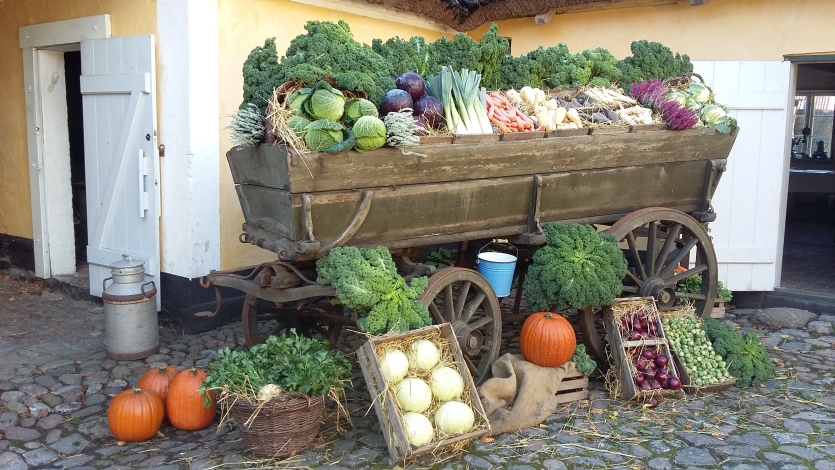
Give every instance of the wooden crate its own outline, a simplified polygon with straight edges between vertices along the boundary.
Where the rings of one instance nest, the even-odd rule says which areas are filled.
[[[724,318],[726,313],[725,302],[721,300],[716,300],[714,306],[711,312],[711,318]]]
[[[638,389],[634,383],[633,376],[637,372],[628,356],[626,349],[636,347],[657,346],[670,360],[668,364],[669,377],[680,378],[675,365],[674,357],[671,351],[658,315],[658,311],[654,299],[650,297],[643,298],[633,298],[615,299],[615,305],[610,309],[604,309],[604,323],[610,343],[616,366],[620,373],[623,394],[625,399],[646,399],[653,395],[668,396],[683,396],[684,390],[669,390],[665,389],[645,391]],[[631,340],[627,341],[622,337],[619,326],[615,319],[614,310],[626,306],[631,303],[638,304],[645,309],[655,313],[657,321],[657,338],[651,339]]]
[[[673,357],[683,388],[687,394],[701,395],[718,392],[729,388],[735,385],[736,381],[733,377],[729,380],[718,383],[700,387],[693,384],[684,364],[681,361],[677,354],[673,351]]]
[[[567,403],[585,399],[589,397],[588,390],[588,378],[578,371],[577,370],[574,374],[564,377],[560,384],[557,394],[557,404]]]
[[[357,357],[383,433],[393,465],[425,454],[442,452],[447,447],[488,434],[490,430],[486,416],[471,374],[464,361],[462,353],[450,323],[442,323],[400,334],[395,334],[370,338],[357,352]],[[430,443],[417,449],[408,443],[400,411],[392,391],[382,393],[386,388],[386,381],[380,369],[376,348],[388,342],[401,341],[411,338],[421,338],[436,331],[448,341],[458,371],[464,379],[476,420],[473,428],[470,432]]]

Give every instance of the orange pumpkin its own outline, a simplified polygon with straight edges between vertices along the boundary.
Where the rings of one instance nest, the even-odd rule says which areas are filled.
[[[530,315],[524,323],[520,335],[520,346],[522,354],[527,361],[543,367],[557,367],[567,362],[573,355],[576,345],[576,337],[572,326],[565,318],[558,314],[549,312],[538,312]]]
[[[162,399],[154,391],[137,388],[132,388],[119,393],[113,400],[108,408],[107,417],[108,425],[112,433],[118,440],[128,442],[144,441],[156,435],[161,426],[164,414],[164,407]]]
[[[178,370],[173,367],[167,366],[163,366],[146,371],[140,379],[136,386],[145,390],[151,390],[157,393],[164,402],[167,396],[171,381],[178,374]]]
[[[184,430],[199,430],[207,427],[214,419],[216,412],[216,403],[215,394],[211,391],[206,392],[210,401],[209,407],[204,404],[204,395],[200,393],[200,388],[206,377],[206,371],[193,368],[179,372],[171,382],[166,400],[166,414],[170,423],[174,428]]]

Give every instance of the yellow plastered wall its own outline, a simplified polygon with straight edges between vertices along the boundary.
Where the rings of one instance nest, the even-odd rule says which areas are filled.
[[[152,0],[0,0],[0,101],[3,107],[0,113],[0,233],[26,238],[33,238],[30,195],[25,100],[22,51],[19,46],[18,27],[23,26],[104,14],[111,15],[112,36],[123,36],[156,34],[156,2]]]
[[[835,36],[832,32],[831,22],[835,15],[835,0],[713,0],[707,5],[691,7],[686,0],[674,5],[626,8],[558,15],[548,24],[536,25],[533,18],[518,19],[499,22],[499,34],[512,39],[512,55],[518,55],[534,49],[541,45],[547,47],[563,41],[572,53],[600,46],[606,48],[618,59],[630,55],[630,42],[643,39],[661,42],[675,52],[688,54],[692,60],[782,60],[784,55],[793,54],[835,51]],[[489,25],[485,25],[473,32],[473,37],[479,38]]]
[[[396,36],[407,39],[413,36],[423,36],[429,41],[433,41],[443,35],[439,32],[295,3],[285,0],[218,0],[220,114],[225,117],[235,112],[242,101],[242,66],[251,50],[257,46],[263,46],[265,38],[276,37],[276,45],[280,55],[286,50],[293,38],[305,32],[304,25],[309,20],[331,21],[346,20],[356,40],[370,45],[373,38],[387,39]],[[221,269],[228,269],[256,264],[277,257],[272,253],[252,245],[244,245],[238,241],[244,220],[225,155],[233,145],[228,131],[222,130],[220,138],[220,191]],[[229,117],[221,119],[221,126],[228,125]]]

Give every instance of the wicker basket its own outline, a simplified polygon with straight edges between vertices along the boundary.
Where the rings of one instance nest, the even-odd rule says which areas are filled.
[[[230,415],[240,431],[246,448],[255,456],[269,458],[283,458],[306,449],[318,435],[324,412],[325,401],[323,396],[311,398],[304,394],[291,392],[272,399],[261,407],[256,416],[249,422],[252,415],[260,404],[238,400],[231,406]]]

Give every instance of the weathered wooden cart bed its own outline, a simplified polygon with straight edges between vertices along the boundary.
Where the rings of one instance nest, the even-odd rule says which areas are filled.
[[[700,224],[715,219],[710,203],[737,134],[722,134],[712,129],[641,132],[641,127],[597,130],[589,135],[563,137],[527,136],[486,136],[490,141],[477,141],[477,136],[461,136],[456,142],[422,145],[412,150],[423,155],[403,155],[398,149],[381,149],[369,152],[309,153],[303,157],[281,146],[235,147],[227,155],[245,219],[241,240],[277,253],[278,261],[258,266],[247,278],[217,271],[209,276],[210,285],[234,287],[248,294],[243,316],[248,343],[261,341],[259,321],[278,319],[279,327],[312,325],[335,340],[342,326],[354,322],[328,303],[302,315],[300,306],[286,307],[285,303],[333,296],[331,288],[314,283],[313,261],[335,246],[385,246],[396,252],[413,247],[500,237],[519,245],[544,244],[541,225],[553,221],[603,224],[622,241],[631,268],[623,290],[630,295],[654,295],[663,306],[681,296],[696,300],[699,314],[710,314],[716,289],[716,263],[710,239]],[[474,271],[462,268],[432,269],[420,264],[413,274],[432,274],[428,291],[421,297],[437,321],[451,321],[477,381],[483,379],[497,354],[502,320],[497,300],[488,283]],[[593,310],[584,313],[584,338],[592,351],[602,352],[602,341],[594,337]],[[703,278],[701,294],[676,293],[676,281],[698,274]],[[673,273],[674,267],[681,264],[690,268],[683,273]],[[404,268],[416,267],[404,259]],[[695,249],[695,260],[688,259]]]

